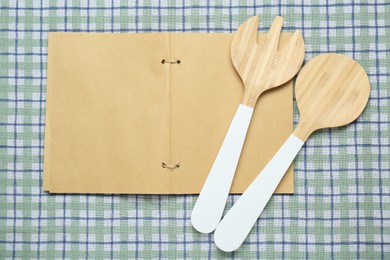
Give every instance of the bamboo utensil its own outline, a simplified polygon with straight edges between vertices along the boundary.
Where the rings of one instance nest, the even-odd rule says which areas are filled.
[[[362,67],[355,61],[343,55],[337,54],[324,54],[318,56],[306,64],[297,78],[295,90],[297,102],[300,113],[300,120],[295,130],[271,160],[221,221],[216,230],[214,237],[217,247],[228,252],[236,250],[246,238],[257,219],[263,210],[286,171],[298,152],[312,132],[321,128],[336,127],[348,124],[353,121],[360,115],[367,103],[369,97],[370,85],[367,75]]]
[[[283,21],[283,17],[276,17],[267,35],[265,42],[257,44],[258,30],[258,16],[254,16],[242,24],[236,32],[233,38],[231,46],[231,57],[233,65],[240,76],[244,84],[244,93],[243,98],[236,112],[217,156],[201,191],[192,213],[191,220],[192,224],[197,231],[204,233],[208,233],[213,231],[216,227],[221,219],[237,165],[252,115],[254,107],[259,96],[265,91],[281,85],[291,79],[298,71],[302,64],[304,56],[304,43],[301,34],[297,30],[292,36],[286,45],[282,50],[278,50],[279,37]]]

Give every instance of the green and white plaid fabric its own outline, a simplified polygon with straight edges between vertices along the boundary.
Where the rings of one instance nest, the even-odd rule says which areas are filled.
[[[390,124],[390,45],[390,3],[384,0],[370,1],[357,0],[339,1],[314,0],[276,1],[175,1],[171,0],[103,1],[92,0],[34,1],[0,0],[0,259],[7,259],[176,259],[205,259],[226,258],[249,259],[259,258],[312,259],[390,259],[390,155],[389,150]],[[213,236],[196,233],[190,223],[190,214],[197,196],[121,196],[49,195],[41,191],[44,141],[47,52],[47,36],[49,31],[103,32],[137,33],[167,31],[180,32],[231,33],[243,21],[258,13],[261,20],[260,30],[265,30],[277,14],[285,18],[285,30],[302,29],[306,44],[306,61],[321,53],[336,52],[345,54],[358,60],[369,74],[372,89],[368,106],[361,117],[353,124],[337,129],[319,131],[312,136],[297,157],[295,167],[295,195],[277,195],[273,197],[242,247],[234,253],[223,253],[213,245]],[[238,197],[230,196],[227,210]],[[294,109],[295,121],[298,121],[298,110]]]

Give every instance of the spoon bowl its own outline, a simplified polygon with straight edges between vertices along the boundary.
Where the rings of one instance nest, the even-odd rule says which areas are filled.
[[[370,90],[370,85],[368,77],[363,68],[354,60],[344,55],[332,53],[320,55],[307,63],[302,69],[297,78],[295,90],[298,108],[300,112],[300,122],[297,128],[298,133],[297,136],[304,140],[314,131],[321,128],[338,127],[348,124],[355,120],[362,112],[368,101]]]

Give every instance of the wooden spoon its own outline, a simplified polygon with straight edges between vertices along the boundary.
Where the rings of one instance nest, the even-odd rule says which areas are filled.
[[[204,233],[208,233],[213,231],[216,227],[221,219],[231,185],[252,115],[254,107],[259,96],[265,91],[283,84],[292,78],[298,71],[302,64],[304,56],[304,44],[303,39],[299,31],[295,32],[282,50],[278,50],[279,37],[282,26],[283,17],[276,17],[268,33],[265,42],[259,45],[257,42],[258,32],[258,16],[254,16],[242,24],[238,29],[233,38],[231,48],[231,58],[234,66],[241,78],[245,86],[243,99],[237,110],[223,143],[201,191],[192,213],[191,220],[192,224],[197,231]]]
[[[216,229],[214,237],[217,247],[224,251],[229,252],[236,250],[243,242],[271,197],[286,171],[302,146],[312,132],[318,129],[330,127],[336,127],[348,124],[353,121],[360,115],[367,103],[369,97],[370,85],[367,75],[362,67],[355,61],[343,55],[337,54],[322,54],[311,60],[301,71],[297,79],[295,90],[297,102],[300,113],[300,121],[293,133],[234,205],[222,220]]]

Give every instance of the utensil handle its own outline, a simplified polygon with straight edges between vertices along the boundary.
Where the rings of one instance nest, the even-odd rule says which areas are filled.
[[[253,112],[253,108],[240,104],[231,123],[222,145],[211,169],[201,191],[193,209],[191,217],[192,226],[201,233],[210,233],[216,228],[222,216],[234,175],[238,162]]]
[[[233,251],[239,248],[242,243],[246,238],[259,216],[263,210],[280,182],[286,171],[305,142],[301,140],[292,133],[287,140],[278,151],[271,160],[260,173],[221,221],[216,230],[214,236],[214,240],[218,248],[224,251],[229,252]]]

